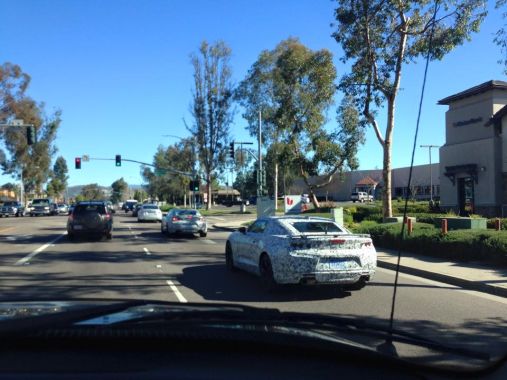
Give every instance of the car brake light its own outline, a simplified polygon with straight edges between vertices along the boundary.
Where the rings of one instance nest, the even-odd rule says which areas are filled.
[[[330,240],[330,243],[333,244],[341,244],[345,243],[346,240],[344,239],[334,239]]]
[[[109,214],[105,214],[104,217],[107,221],[108,220],[111,218],[111,215]]]
[[[175,222],[173,221],[178,221],[181,219],[177,217],[172,217],[172,221]]]

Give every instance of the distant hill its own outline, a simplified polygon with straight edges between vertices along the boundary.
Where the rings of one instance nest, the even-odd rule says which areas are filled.
[[[82,189],[84,185],[76,185],[74,186],[69,186],[67,190],[67,197],[72,198],[73,198],[80,194]],[[110,186],[99,186],[104,193],[109,197],[111,193],[112,190]],[[136,190],[143,189],[142,185],[129,185],[129,187],[132,193]]]

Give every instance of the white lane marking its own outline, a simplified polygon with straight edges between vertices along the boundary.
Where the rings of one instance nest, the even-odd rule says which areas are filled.
[[[148,249],[144,247],[143,249],[144,251],[147,255],[151,255],[151,253]]]
[[[167,280],[166,282],[174,293],[178,299],[180,303],[186,303],[188,302],[175,285],[171,280]]]
[[[35,250],[28,255],[21,259],[17,261],[14,265],[18,266],[26,264],[29,261],[38,254],[43,251],[47,248],[52,245],[68,233],[65,231],[60,235],[51,241],[51,242],[47,243],[40,247]]]
[[[502,297],[489,294],[477,291],[465,289],[451,284],[448,284],[408,274],[403,273],[399,273],[400,278],[405,278],[411,280],[422,282],[431,285],[441,287],[445,287],[449,288],[458,289],[462,292],[474,296],[492,301],[495,301],[503,304],[507,304],[507,298]],[[394,271],[389,269],[377,267],[376,271],[387,273],[394,273]]]
[[[218,244],[215,241],[207,239],[204,239],[200,241],[203,243],[206,244]]]

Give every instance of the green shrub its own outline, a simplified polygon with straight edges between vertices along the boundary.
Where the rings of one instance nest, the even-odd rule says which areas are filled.
[[[407,251],[451,260],[464,261],[476,260],[493,262],[507,265],[507,233],[489,230],[460,230],[450,231],[445,235],[441,234],[440,229],[430,224],[417,222],[414,226],[413,232],[409,237],[406,233],[401,240],[401,223],[383,224],[376,224],[372,222],[365,221],[354,228],[355,233],[369,233],[376,246],[393,249],[399,249]]]
[[[174,206],[167,204],[160,206],[160,208],[162,212],[166,212],[174,208]]]
[[[493,229],[495,228],[495,224],[496,218],[491,218],[487,220],[487,228],[489,229]],[[507,218],[500,218],[501,228],[503,230],[507,230]]]

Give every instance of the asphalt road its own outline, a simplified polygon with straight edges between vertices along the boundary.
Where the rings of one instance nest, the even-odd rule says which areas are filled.
[[[0,301],[83,298],[130,298],[182,302],[234,302],[289,311],[328,313],[349,316],[387,324],[393,290],[394,272],[379,268],[373,281],[364,289],[354,292],[343,292],[333,287],[284,287],[272,294],[266,294],[260,288],[257,278],[245,273],[230,273],[226,271],[223,254],[228,232],[210,229],[206,239],[189,237],[167,238],[161,235],[159,223],[137,223],[136,219],[119,213],[115,215],[113,240],[79,240],[71,243],[65,236],[66,217],[0,218]],[[507,354],[507,299],[471,291],[401,273],[395,315],[395,327],[440,341],[466,346],[495,354]]]

